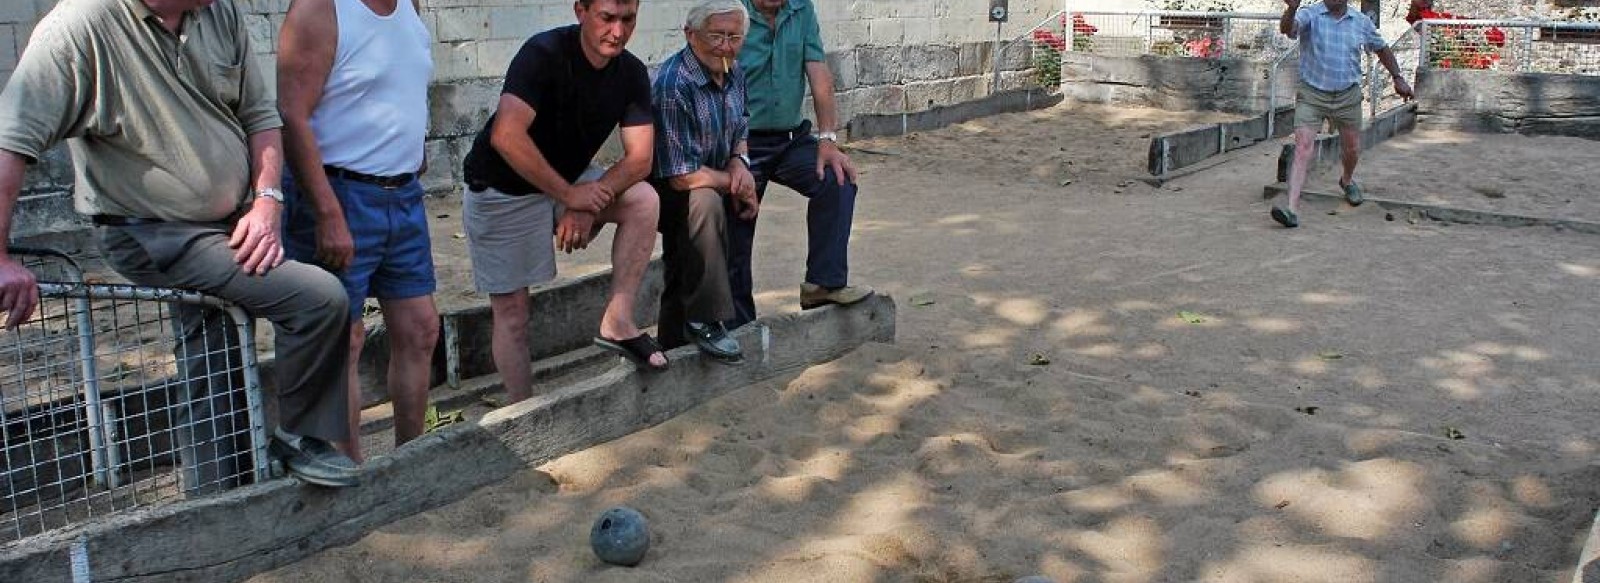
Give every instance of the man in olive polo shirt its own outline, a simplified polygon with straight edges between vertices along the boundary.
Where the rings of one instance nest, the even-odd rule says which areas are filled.
[[[355,486],[360,468],[327,443],[346,434],[345,365],[348,300],[338,279],[317,267],[284,260],[279,240],[281,125],[273,97],[252,54],[243,15],[231,0],[70,0],[60,4],[41,20],[0,98],[0,238],[6,237],[26,166],[58,142],[67,141],[75,164],[75,209],[94,219],[104,260],[134,284],[197,290],[232,302],[275,325],[279,425],[273,445],[292,475],[323,486]],[[237,378],[229,372],[232,348],[223,313],[178,305],[178,357],[185,369],[178,428],[185,491],[201,492],[232,487],[251,467],[233,433],[242,431],[227,391]],[[0,250],[0,305],[11,327],[27,319],[39,300],[33,275]]]
[[[829,304],[850,304],[869,298],[874,292],[869,287],[848,285],[848,249],[857,189],[854,165],[837,146],[834,82],[826,61],[816,11],[811,0],[743,0],[750,12],[751,28],[737,59],[748,80],[749,148],[758,195],[763,197],[769,182],[776,182],[808,197],[808,258],[800,296],[802,308],[808,309]],[[730,280],[737,314],[730,329],[755,319],[750,262],[756,221],[730,218],[728,247]],[[812,93],[817,128],[803,118],[802,105],[808,83]]]

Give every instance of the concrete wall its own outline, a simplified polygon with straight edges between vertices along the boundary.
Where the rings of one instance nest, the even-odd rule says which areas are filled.
[[[858,114],[915,112],[987,96],[996,27],[987,21],[988,0],[816,0],[830,62],[836,77],[842,125]],[[572,22],[572,0],[420,0],[424,20],[434,35],[435,82],[430,95],[433,110],[429,151],[431,165],[424,184],[434,193],[454,192],[459,181],[459,163],[474,134],[493,107],[507,64],[526,38],[537,31]],[[57,153],[46,163],[29,172],[26,202],[12,234],[23,236],[82,225],[62,196],[70,190],[71,172],[64,155]],[[640,23],[629,49],[653,65],[683,46],[682,20],[694,0],[642,0]],[[8,79],[38,17],[54,6],[57,0],[0,0],[0,83]],[[250,32],[259,57],[270,64],[288,0],[237,0],[250,15]],[[1000,31],[1008,39],[1023,34],[1060,7],[1060,0],[1010,0],[1012,18]],[[1005,76],[1005,89],[1026,85],[1025,56],[1007,61],[1012,74]]]
[[[1132,104],[1175,110],[1212,110],[1242,113],[1261,113],[1271,108],[1270,97],[1276,92],[1278,105],[1292,103],[1297,74],[1291,63],[1273,73],[1271,64],[1234,59],[1209,59],[1157,56],[1121,57],[1068,53],[1064,60],[1062,74],[1062,92],[1069,99],[1098,103]]]
[[[1469,70],[1424,70],[1418,84],[1421,126],[1425,128],[1451,128],[1472,131],[1574,136],[1600,139],[1600,77],[1590,76]]]

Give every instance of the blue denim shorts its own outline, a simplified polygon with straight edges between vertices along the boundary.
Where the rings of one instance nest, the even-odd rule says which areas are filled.
[[[353,317],[359,317],[366,298],[405,299],[431,295],[437,288],[423,189],[417,180],[393,189],[345,178],[329,177],[330,183],[340,203],[355,246],[355,253],[350,265],[341,273],[336,272],[348,293]],[[284,183],[286,210],[283,225],[283,244],[288,258],[316,265],[316,210],[307,194],[299,190],[293,178],[286,173]]]

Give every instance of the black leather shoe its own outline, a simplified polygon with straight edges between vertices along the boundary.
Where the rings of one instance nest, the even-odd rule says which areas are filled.
[[[685,323],[684,334],[688,336],[701,351],[717,360],[727,363],[739,363],[743,362],[742,350],[738,342],[729,335],[725,327],[720,323],[702,323],[690,321]]]
[[[285,467],[291,475],[307,483],[327,487],[351,487],[359,484],[360,468],[353,460],[341,453],[326,441],[308,436],[294,436],[280,432],[271,439],[271,451],[282,459]]]

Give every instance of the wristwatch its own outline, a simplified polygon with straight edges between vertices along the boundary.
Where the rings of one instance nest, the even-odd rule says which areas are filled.
[[[733,156],[739,160],[743,163],[747,170],[753,168],[752,162],[750,158],[747,153],[740,153]]]
[[[257,198],[270,198],[281,204],[285,201],[284,193],[278,188],[266,187],[268,188],[261,188],[256,190],[256,194]]]
[[[816,139],[837,143],[838,139],[837,133],[832,131],[825,132],[821,132],[816,135]]]

